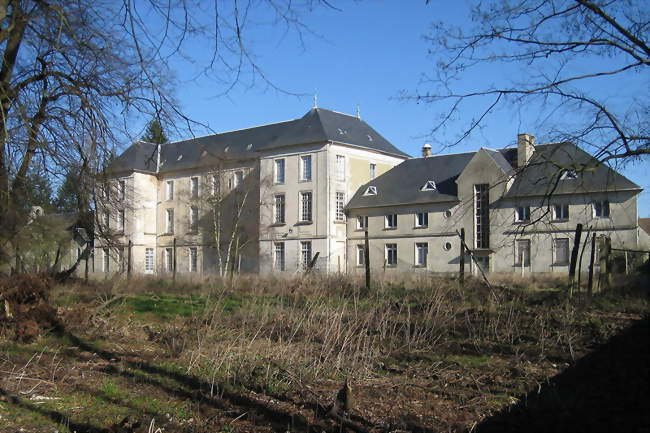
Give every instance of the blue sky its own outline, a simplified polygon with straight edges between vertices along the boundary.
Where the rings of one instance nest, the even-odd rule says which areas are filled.
[[[294,32],[285,33],[282,25],[259,25],[247,27],[245,36],[258,64],[271,82],[283,91],[273,89],[257,76],[253,82],[248,74],[225,96],[220,96],[226,85],[196,74],[209,51],[208,44],[195,41],[189,55],[197,62],[175,60],[172,65],[179,81],[175,94],[187,114],[218,132],[242,128],[300,117],[313,106],[313,95],[317,94],[318,106],[352,114],[360,107],[361,117],[394,144],[409,154],[417,156],[423,143],[451,142],[457,131],[449,130],[441,135],[430,137],[431,128],[442,107],[400,99],[401,92],[412,93],[418,89],[422,75],[433,71],[435,60],[429,53],[431,46],[424,38],[432,22],[439,20],[462,24],[467,21],[467,2],[434,2],[426,6],[425,1],[337,1],[333,2],[341,11],[320,7],[302,16],[303,22],[310,31],[303,33],[303,46]],[[444,152],[461,152],[486,147],[514,146],[517,133],[526,132],[536,135],[534,115],[505,109],[491,116],[483,129],[470,140]],[[639,195],[639,216],[650,217],[650,181],[646,174],[648,159],[623,168],[623,173],[646,190]],[[648,77],[633,77],[624,88],[607,83],[592,83],[611,93],[611,99],[624,102],[631,94],[648,94]],[[471,78],[477,83],[489,83],[490,77],[503,72],[486,67]],[[261,21],[266,17],[260,16],[250,22]],[[196,131],[200,135],[209,131]]]

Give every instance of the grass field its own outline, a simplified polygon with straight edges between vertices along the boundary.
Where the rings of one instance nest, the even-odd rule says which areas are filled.
[[[121,431],[164,432],[341,431],[341,421],[327,416],[327,410],[346,378],[353,389],[353,408],[345,417],[345,428],[351,431],[464,431],[506,406],[517,404],[521,396],[553,377],[649,312],[648,292],[631,283],[595,296],[589,303],[582,292],[568,297],[563,280],[501,280],[489,287],[473,279],[463,289],[449,279],[404,277],[366,290],[358,281],[343,277],[311,277],[288,279],[237,278],[231,283],[219,280],[170,282],[151,279],[66,285],[53,288],[50,297],[60,324],[29,344],[14,342],[10,328],[3,326],[0,341],[0,431],[51,432],[116,432]]]

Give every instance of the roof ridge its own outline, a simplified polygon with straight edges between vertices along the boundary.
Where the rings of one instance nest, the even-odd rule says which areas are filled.
[[[357,119],[360,121],[363,121],[359,116],[346,113],[321,107],[317,107],[310,109],[315,111],[322,110],[328,111],[330,112],[343,115]]]

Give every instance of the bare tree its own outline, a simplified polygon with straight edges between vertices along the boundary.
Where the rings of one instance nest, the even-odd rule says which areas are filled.
[[[646,67],[650,66],[650,47],[648,43],[650,28],[650,9],[644,0],[492,0],[473,3],[471,11],[472,28],[459,28],[443,22],[435,24],[428,38],[437,61],[435,75],[425,77],[419,92],[404,97],[420,102],[434,103],[441,108],[441,115],[432,128],[432,136],[440,136],[440,132],[463,116],[463,126],[452,145],[459,143],[481,128],[495,110],[504,107],[524,110],[533,105],[543,123],[546,137],[555,141],[572,141],[589,151],[600,161],[623,161],[650,154],[650,105],[648,99]],[[646,73],[646,80],[638,86],[638,94],[622,103],[615,103],[600,90],[603,81],[623,88]]]

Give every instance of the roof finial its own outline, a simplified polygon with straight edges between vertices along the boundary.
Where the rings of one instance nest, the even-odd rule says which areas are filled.
[[[360,121],[361,119],[360,108],[360,104],[358,103],[357,102],[356,113],[357,117]]]
[[[313,96],[313,107],[314,109],[318,108],[318,96],[317,91],[316,91]]]

